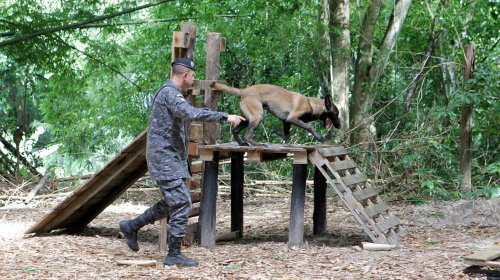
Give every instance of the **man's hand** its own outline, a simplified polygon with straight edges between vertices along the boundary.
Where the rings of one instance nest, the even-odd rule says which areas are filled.
[[[228,115],[227,120],[227,122],[229,122],[234,126],[235,126],[239,125],[241,121],[245,121],[246,119],[240,116],[236,115]]]

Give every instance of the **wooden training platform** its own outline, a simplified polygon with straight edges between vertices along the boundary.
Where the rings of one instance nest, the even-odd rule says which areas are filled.
[[[217,185],[218,161],[227,158],[231,158],[231,231],[239,232],[241,237],[243,229],[242,191],[243,187],[243,154],[247,154],[247,161],[259,162],[284,158],[292,154],[294,167],[289,235],[289,245],[299,245],[303,243],[304,198],[305,180],[307,176],[307,164],[311,163],[316,166],[315,179],[315,218],[314,233],[321,232],[325,221],[326,208],[319,204],[325,200],[325,193],[322,181],[332,187],[366,233],[375,243],[388,244],[398,244],[400,237],[406,235],[406,231],[394,214],[390,212],[387,204],[382,200],[377,191],[369,182],[367,176],[358,169],[356,163],[348,156],[345,148],[327,145],[315,145],[311,146],[297,145],[281,145],[271,144],[263,146],[239,146],[233,143],[214,145],[198,145],[200,159],[205,162],[205,169],[200,218],[201,246],[213,247],[215,243],[215,226]]]

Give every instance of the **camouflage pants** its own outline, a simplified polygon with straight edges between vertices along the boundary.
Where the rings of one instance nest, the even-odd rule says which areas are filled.
[[[188,216],[192,207],[191,197],[185,179],[176,179],[178,180],[166,181],[158,181],[159,187],[164,199],[158,203],[164,203],[168,207],[168,211],[170,215],[168,232],[170,236],[177,237],[184,237],[186,228],[188,221]]]

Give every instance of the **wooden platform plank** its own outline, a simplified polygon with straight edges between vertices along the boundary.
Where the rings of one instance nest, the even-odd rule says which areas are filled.
[[[356,173],[358,174],[353,174],[342,177],[342,180],[346,186],[349,186],[365,182],[368,180],[367,176],[363,173]]]
[[[345,160],[339,161],[329,162],[330,165],[334,170],[339,171],[357,167],[356,163],[351,159],[347,159],[349,160]]]

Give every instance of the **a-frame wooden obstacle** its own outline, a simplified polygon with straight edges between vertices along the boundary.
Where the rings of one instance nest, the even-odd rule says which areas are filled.
[[[191,142],[189,152],[194,159],[198,157],[203,161],[203,165],[192,164],[192,166],[201,166],[203,188],[208,190],[217,184],[217,168],[219,160],[227,158],[238,158],[231,173],[241,173],[235,175],[236,186],[241,186],[239,189],[231,189],[242,194],[242,174],[243,154],[251,161],[264,161],[282,159],[293,153],[294,161],[294,170],[304,170],[309,162],[316,167],[315,180],[318,184],[315,188],[315,233],[321,234],[324,230],[326,210],[324,190],[327,184],[333,189],[361,226],[365,233],[376,243],[397,244],[401,236],[406,234],[399,221],[390,211],[379,195],[377,190],[370,184],[367,177],[362,173],[343,147],[324,145],[316,146],[270,145],[266,147],[242,147],[232,144],[214,145],[217,128],[206,124],[192,124],[190,128],[191,140],[199,138],[199,143]],[[33,234],[43,234],[58,229],[80,229],[86,226],[129,187],[148,171],[145,156],[146,148],[146,132],[143,132],[116,157],[42,219],[25,232]],[[210,204],[217,194],[204,192],[204,196],[201,206],[193,209],[192,215],[197,215],[200,208],[201,222],[198,226],[202,246],[211,247],[215,242],[214,229],[215,205]],[[174,33],[172,52],[172,59],[185,55],[194,48],[194,26],[189,24],[181,24],[181,32]],[[205,93],[205,106],[216,109],[216,99],[207,86],[208,81],[198,81],[193,89],[194,95]],[[303,200],[297,206],[292,194],[291,224],[302,226],[301,236],[303,232]],[[232,228],[241,229],[240,234],[242,234],[242,200],[237,200],[237,208],[241,211],[237,217],[231,217]],[[291,232],[292,246],[302,243],[302,237]],[[207,79],[216,80],[218,76],[218,70],[211,74],[207,72]],[[305,189],[305,184],[294,183],[294,189]],[[222,41],[216,34],[218,47],[208,49],[219,49]],[[207,63],[207,68],[211,67],[218,66],[218,63]],[[218,61],[218,51],[206,55],[216,56]],[[161,237],[160,248],[166,239]],[[296,176],[300,179],[306,180],[304,176]],[[194,180],[192,185],[201,185]],[[302,225],[298,222],[302,216]],[[162,224],[162,231],[167,227]],[[298,226],[290,227],[291,231]],[[198,197],[194,202],[201,201]],[[204,133],[200,132],[202,126]]]

